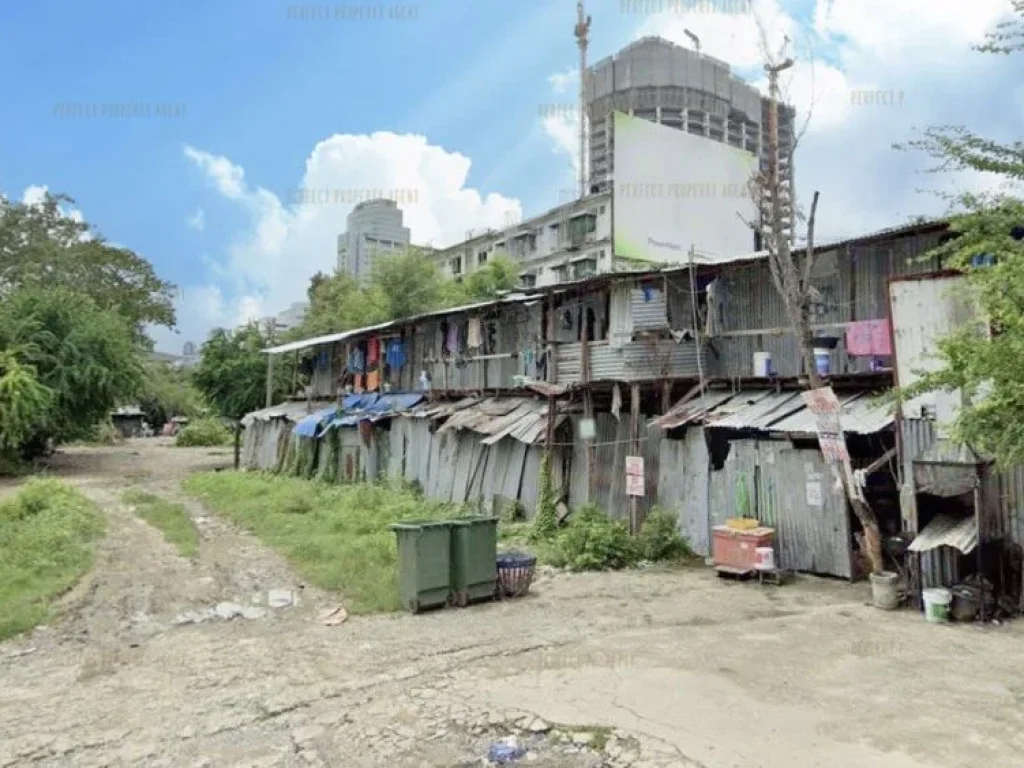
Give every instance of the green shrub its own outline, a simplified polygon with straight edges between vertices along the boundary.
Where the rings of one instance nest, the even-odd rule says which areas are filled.
[[[581,507],[574,512],[567,527],[558,535],[557,546],[547,553],[547,560],[553,565],[579,570],[602,570],[622,568],[636,563],[639,558],[638,542],[630,535],[628,530],[622,522],[612,520],[597,506],[590,504]]]
[[[538,542],[550,539],[555,536],[558,531],[557,500],[551,473],[549,452],[545,452],[541,461],[539,473],[539,483],[536,512],[533,523],[530,537],[532,541]]]
[[[91,437],[91,442],[100,445],[117,445],[125,441],[120,431],[114,425],[111,420],[108,419],[99,423],[93,427]]]
[[[178,434],[175,441],[175,445],[181,447],[206,447],[227,445],[233,442],[233,436],[223,422],[216,418],[202,418],[193,421],[186,425]]]
[[[643,560],[652,561],[677,560],[691,557],[693,553],[685,540],[679,535],[677,527],[678,516],[661,508],[655,507],[648,513],[642,527],[638,542],[639,555]]]

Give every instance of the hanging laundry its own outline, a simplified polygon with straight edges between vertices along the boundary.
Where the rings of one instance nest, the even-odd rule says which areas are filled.
[[[871,356],[886,357],[892,355],[889,321],[885,319],[873,320],[848,323],[846,327],[846,339],[847,353],[852,356]]]
[[[378,363],[380,355],[380,338],[371,338],[368,343],[367,360],[367,367],[373,367]]]
[[[622,403],[622,397],[620,387],[618,383],[615,383],[613,387],[611,410],[613,417],[617,420],[619,420]]]
[[[470,349],[479,349],[482,345],[482,336],[481,321],[479,317],[473,317],[468,320],[467,337],[467,347]]]
[[[449,355],[455,356],[459,350],[459,341],[458,326],[454,323],[450,323],[447,330],[446,349]]]
[[[371,392],[375,391],[379,388],[380,382],[380,375],[379,370],[373,370],[368,373],[366,377],[366,389]]]
[[[392,339],[387,342],[385,355],[385,359],[389,367],[394,370],[400,369],[405,366],[406,356],[403,342],[399,339]]]
[[[527,376],[532,375],[532,371],[535,361],[535,353],[533,349],[528,348],[523,351],[523,374]]]
[[[349,368],[352,372],[361,373],[365,370],[365,364],[363,352],[360,346],[356,346],[351,350],[349,362]]]

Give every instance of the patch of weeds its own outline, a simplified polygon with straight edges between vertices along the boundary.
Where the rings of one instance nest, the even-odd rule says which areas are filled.
[[[233,443],[233,435],[220,419],[214,418],[201,418],[190,422],[176,435],[175,442],[176,447],[206,447],[223,446]]]
[[[211,510],[250,530],[264,543],[280,552],[309,584],[341,594],[350,613],[359,614],[400,609],[397,579],[397,552],[395,534],[388,528],[391,523],[416,519],[450,519],[464,511],[455,506],[420,497],[409,489],[386,485],[364,483],[337,485],[266,473],[207,473],[190,476],[184,484],[187,491],[203,501]]]
[[[642,526],[638,543],[640,559],[653,562],[691,560],[696,557],[686,540],[681,537],[678,531],[678,516],[656,506],[647,515]]]
[[[548,554],[551,564],[580,571],[618,569],[637,563],[640,557],[640,548],[623,523],[610,518],[596,505],[584,505],[573,513],[566,528],[559,533],[554,547]]]
[[[104,535],[105,519],[101,511],[77,490],[53,480],[33,479],[15,495],[0,503],[0,641],[50,619],[53,601],[73,586],[92,566],[95,542]]]
[[[174,546],[183,557],[192,558],[198,554],[199,536],[190,516],[184,507],[138,489],[129,489],[123,493],[122,500],[133,507],[136,514],[146,522],[161,531],[166,541]]]

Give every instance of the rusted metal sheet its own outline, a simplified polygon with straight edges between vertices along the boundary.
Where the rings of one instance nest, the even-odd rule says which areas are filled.
[[[795,392],[778,393],[769,391],[751,391],[739,393],[724,404],[708,413],[704,419],[709,426],[727,429],[766,429],[768,425],[804,407],[799,393]]]
[[[945,514],[940,514],[935,517],[915,538],[907,549],[913,552],[925,552],[944,546],[955,548],[964,554],[972,552],[978,545],[978,528],[973,515],[960,518]]]
[[[680,403],[672,407],[668,412],[652,421],[650,425],[666,429],[671,429],[698,421],[709,411],[732,398],[735,393],[731,392],[712,392],[688,401]]]
[[[710,555],[709,500],[709,481],[710,461],[703,428],[696,426],[686,429],[682,439],[663,439],[660,444],[660,456],[658,498],[658,505],[677,514],[679,531],[695,553],[705,556]]]
[[[875,398],[865,393],[858,393],[853,395],[844,395],[839,398],[842,406],[841,419],[842,427],[845,432],[864,435],[879,433],[894,423],[893,407],[882,404]],[[787,418],[775,421],[766,427],[772,431],[795,435],[812,436],[816,434],[815,417],[809,410],[801,409]]]
[[[976,316],[970,301],[970,292],[965,290],[966,276],[900,280],[891,282],[889,290],[895,349],[897,382],[902,386],[910,386],[920,378],[917,372],[936,370],[942,363],[933,356],[937,341],[959,328],[972,322]],[[903,415],[907,418],[918,418],[924,415],[934,415],[942,422],[949,422],[955,415],[955,405],[940,393],[928,393],[903,403]]]
[[[630,308],[633,319],[633,328],[634,332],[663,329],[668,327],[667,312],[667,298],[663,290],[662,279],[641,283],[638,287],[630,289]]]
[[[670,378],[697,378],[698,372],[696,343],[692,341],[678,342],[668,339],[634,341],[618,349],[613,348],[606,342],[593,342],[590,347],[591,381],[640,381]],[[558,345],[558,384],[579,384],[582,380],[581,357],[581,345],[577,343]]]

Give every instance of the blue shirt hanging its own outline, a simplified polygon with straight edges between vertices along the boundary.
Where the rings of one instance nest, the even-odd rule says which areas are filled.
[[[388,365],[391,369],[401,369],[406,364],[406,357],[404,345],[400,339],[393,339],[388,341],[386,345],[385,358]]]

